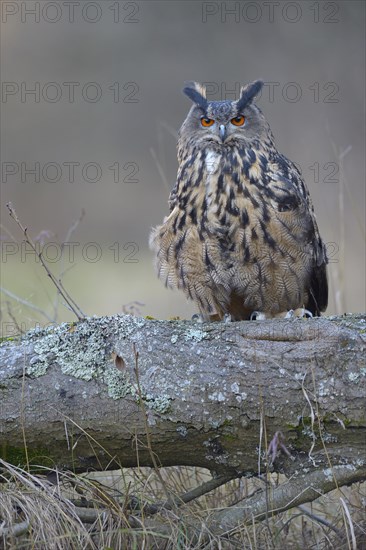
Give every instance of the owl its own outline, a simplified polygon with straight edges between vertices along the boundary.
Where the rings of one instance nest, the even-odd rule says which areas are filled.
[[[298,167],[277,150],[270,127],[255,100],[264,83],[258,80],[241,88],[240,97],[234,101],[208,101],[204,86],[195,82],[188,83],[183,92],[193,103],[180,129],[177,149],[179,166],[176,183],[169,197],[170,214],[151,232],[150,246],[155,255],[155,263],[158,276],[168,287],[181,289],[187,297],[195,302],[203,320],[219,320],[229,318],[234,321],[297,315],[317,316],[327,308],[328,290],[326,267],[327,259],[325,246],[320,236],[310,196]]]

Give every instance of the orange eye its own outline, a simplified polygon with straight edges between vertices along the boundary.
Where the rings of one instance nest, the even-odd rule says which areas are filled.
[[[201,120],[201,125],[205,127],[209,127],[213,125],[215,121],[212,119],[206,117],[202,117]]]
[[[231,123],[236,126],[241,126],[243,125],[245,121],[245,117],[241,115],[242,116],[238,116],[231,119]]]

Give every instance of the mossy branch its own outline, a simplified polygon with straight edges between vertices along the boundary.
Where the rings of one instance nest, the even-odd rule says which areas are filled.
[[[363,315],[319,319],[200,324],[182,321],[153,321],[126,315],[92,319],[28,332],[19,342],[4,343],[0,349],[0,420],[2,427],[2,458],[20,463],[24,457],[23,430],[30,462],[49,466],[55,463],[76,471],[152,464],[152,456],[156,457],[156,465],[192,465],[205,467],[220,474],[255,475],[268,469],[291,470],[293,459],[305,458],[312,469],[322,454],[321,464],[328,465],[344,459],[356,460],[362,456],[366,424],[364,404],[366,369],[364,356],[366,324]],[[271,445],[271,457],[266,454],[270,441],[277,432],[282,432],[281,445]],[[139,353],[138,380],[137,381],[134,348]],[[291,455],[281,451],[284,445]]]

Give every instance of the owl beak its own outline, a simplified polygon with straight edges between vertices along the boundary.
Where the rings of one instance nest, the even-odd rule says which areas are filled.
[[[226,126],[222,124],[219,127],[219,135],[222,141],[224,141],[226,136]]]

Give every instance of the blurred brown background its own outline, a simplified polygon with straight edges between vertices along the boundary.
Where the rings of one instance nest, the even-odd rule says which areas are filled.
[[[259,103],[271,125],[279,150],[301,166],[314,202],[321,233],[328,244],[330,287],[329,314],[347,311],[365,311],[365,126],[364,117],[365,73],[365,3],[357,1],[317,2],[167,2],[163,1],[35,2],[2,2],[1,25],[1,187],[2,289],[2,324],[8,334],[14,318],[27,329],[37,321],[47,322],[45,316],[15,299],[11,294],[40,308],[51,318],[73,320],[73,314],[55,301],[56,292],[32,254],[21,247],[21,232],[8,214],[4,203],[11,201],[30,235],[43,245],[52,271],[63,274],[63,283],[87,315],[117,314],[136,300],[141,314],[164,319],[173,316],[190,317],[196,310],[180,293],[166,290],[155,275],[147,242],[151,226],[159,224],[168,211],[167,199],[176,174],[176,133],[191,103],[180,93],[185,79],[209,83],[213,98],[233,98],[240,85],[261,77],[266,83]],[[75,244],[65,248],[61,259],[61,244],[84,208],[86,214],[69,238]]]

